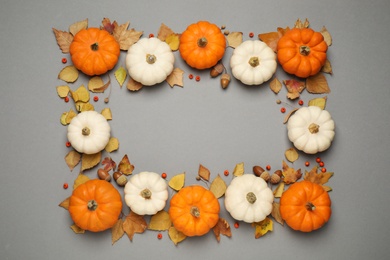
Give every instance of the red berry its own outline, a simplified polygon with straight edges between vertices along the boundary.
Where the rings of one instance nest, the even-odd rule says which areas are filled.
[[[153,38],[154,36],[153,32],[152,34],[151,32],[149,35],[149,38]]]
[[[161,174],[161,177],[165,179],[166,177],[167,179],[167,174],[165,172]]]
[[[253,38],[254,37],[254,33],[252,32],[250,32],[249,35],[250,38]]]
[[[158,233],[157,237],[158,239],[162,239],[163,235],[160,233]]]
[[[239,222],[235,222],[234,225],[235,228],[239,228]]]
[[[193,79],[194,75],[193,77],[193,74],[189,74],[188,78],[189,76],[189,79]]]
[[[67,63],[67,58],[62,58],[62,62],[63,64]]]
[[[70,147],[71,145],[71,144],[68,140],[66,143],[66,147]]]
[[[281,113],[285,113],[286,112],[286,108],[284,107],[283,107],[280,109]]]
[[[227,170],[225,170],[224,173],[225,176],[228,176],[229,175],[229,171]]]
[[[304,103],[304,101],[303,100],[299,100],[298,103],[301,107]]]
[[[200,81],[200,76],[196,76],[195,80],[198,81]]]
[[[269,165],[267,165],[266,168],[266,170],[269,170],[267,171],[271,170],[271,166]]]
[[[64,99],[64,100],[66,103],[69,102],[69,97],[67,95]]]
[[[321,158],[319,157],[317,157],[316,160],[317,163],[320,163],[321,162]]]
[[[93,100],[96,102],[100,99],[99,98],[98,96],[94,96]]]
[[[64,183],[63,186],[64,189],[67,189],[69,187],[68,183]]]
[[[322,167],[324,167],[324,162],[320,161],[322,162],[319,162],[319,166]]]
[[[328,170],[326,168],[322,168],[321,171],[322,172],[324,173]]]
[[[305,164],[306,167],[310,166],[310,162],[308,161],[306,161]]]

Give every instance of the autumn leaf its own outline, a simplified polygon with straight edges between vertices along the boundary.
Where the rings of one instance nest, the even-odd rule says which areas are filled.
[[[235,48],[240,45],[243,41],[243,33],[241,32],[232,32],[228,35],[226,36],[229,48],[230,47]]]
[[[87,102],[79,101],[75,103],[76,110],[80,112],[87,111],[94,111],[94,107],[91,103]]]
[[[169,46],[172,51],[177,51],[179,47],[180,42],[180,38],[178,34],[172,34],[168,36],[167,36],[165,40],[165,41]]]
[[[82,171],[93,168],[94,167],[99,164],[99,163],[101,159],[101,152],[97,152],[99,153],[91,154],[83,154],[81,160],[81,171]]]
[[[68,125],[70,122],[77,114],[73,109],[71,109],[67,112],[62,113],[60,120],[61,124],[66,125]]]
[[[85,230],[81,228],[74,224],[69,227],[77,234],[84,234],[85,232]]]
[[[88,90],[83,86],[85,85],[82,85],[74,91],[70,90],[71,95],[74,102],[78,102],[80,101],[84,103],[89,101],[90,97]]]
[[[69,86],[57,86],[56,88],[58,96],[62,98],[64,98],[69,95],[70,90]]]
[[[333,72],[331,64],[329,60],[326,60],[326,61],[321,70],[322,72],[327,73],[331,75],[333,74]]]
[[[111,157],[106,157],[102,160],[101,164],[104,165],[104,170],[107,171],[114,170],[115,172],[116,166],[115,160],[114,162]]]
[[[326,191],[331,191],[332,189],[328,186],[323,185],[329,181],[329,179],[335,174],[332,172],[323,172],[317,173],[319,167],[315,166],[308,172],[307,170],[305,173],[304,180],[310,181],[311,182],[316,183],[322,186]]]
[[[311,25],[310,24],[307,18],[306,18],[304,22],[303,22],[298,18],[294,25],[295,28],[307,28]]]
[[[133,238],[133,237],[135,233],[142,233],[146,230],[147,226],[147,224],[144,218],[144,216],[138,215],[134,212],[130,212],[126,217],[122,225],[124,231],[132,242]]]
[[[124,234],[123,224],[123,220],[122,219],[118,219],[118,220],[111,229],[112,245],[120,239]]]
[[[176,85],[180,87],[183,87],[183,77],[184,71],[179,68],[174,68],[174,69],[170,75],[168,76],[166,80],[167,82],[170,86],[172,88]]]
[[[207,181],[209,181],[210,176],[210,172],[208,168],[205,167],[201,164],[199,165],[198,176]]]
[[[309,100],[308,105],[309,106],[317,106],[321,108],[321,109],[325,109],[326,105],[327,97],[325,96],[326,97],[316,98],[315,98],[311,100]]]
[[[283,82],[286,87],[288,92],[287,97],[290,99],[295,99],[299,97],[301,92],[305,89],[305,82],[299,81],[294,79],[290,79],[288,80],[284,80]]]
[[[63,31],[58,30],[54,28],[52,28],[53,31],[55,35],[57,43],[63,53],[69,53],[69,49],[70,45],[73,40],[73,36],[71,33]]]
[[[127,30],[128,26],[129,28],[130,22],[126,23],[121,25],[115,25],[113,32],[113,35],[119,44],[121,50],[128,50],[130,46],[137,42],[143,33],[142,31],[137,31],[134,29]]]
[[[221,234],[227,236],[227,237],[231,237],[232,235],[230,226],[228,222],[223,218],[219,218],[219,219],[217,223],[213,228],[213,231],[216,238],[219,243],[220,241],[220,236]]]
[[[214,194],[217,199],[223,196],[224,195],[227,188],[227,186],[225,182],[220,176],[219,173],[218,175],[212,182],[209,190]]]
[[[86,19],[72,24],[69,28],[69,32],[74,36],[81,30],[83,29],[87,29],[88,25],[88,19]]]
[[[169,216],[168,212],[167,212],[163,210],[156,213],[156,214],[151,217],[148,227],[149,230],[162,231],[168,230],[171,227],[172,223]]]
[[[297,108],[296,108],[292,110],[288,113],[287,114],[284,119],[283,123],[286,124],[291,116],[299,109]]]
[[[301,169],[296,170],[293,168],[289,167],[285,161],[283,161],[282,169],[283,169],[282,173],[283,175],[283,179],[284,183],[289,184],[291,184],[295,182],[299,179],[300,179],[302,175],[301,173]]]
[[[233,175],[236,177],[240,176],[244,174],[244,163],[243,162],[236,164],[236,165],[233,171]]]
[[[136,81],[131,78],[130,78],[127,83],[127,86],[126,86],[128,90],[132,91],[136,91],[140,90],[143,86],[142,84]]]
[[[104,108],[101,112],[101,113],[105,118],[107,120],[112,120],[112,116],[111,109],[109,108]]]
[[[278,32],[269,32],[267,33],[263,33],[258,35],[259,40],[263,41],[265,43],[275,52],[277,52],[277,44],[282,35]]]
[[[282,87],[282,85],[280,81],[279,82],[278,78],[275,77],[271,82],[270,80],[270,85],[269,85],[271,90],[276,94],[278,94],[280,91]]]
[[[65,157],[65,161],[68,166],[70,170],[72,172],[76,165],[77,166],[80,161],[81,157],[81,154],[74,150],[72,150],[68,152],[68,153]]]
[[[115,27],[115,23],[111,23],[110,19],[108,18],[103,18],[102,23],[103,26],[100,28],[105,30],[111,34],[112,34]]]
[[[126,153],[120,162],[118,166],[118,171],[125,175],[131,175],[135,167],[130,162],[127,155]]]
[[[171,226],[168,231],[168,234],[172,242],[176,245],[181,242],[187,238],[187,236],[182,233],[183,232],[178,231],[175,227]]]
[[[70,197],[67,198],[58,205],[59,206],[67,210],[68,210],[69,206]]]
[[[292,147],[290,148],[285,151],[285,155],[286,159],[290,162],[295,162],[299,157],[299,155],[296,149]]]
[[[168,183],[169,187],[170,187],[174,190],[178,191],[184,186],[185,182],[185,172],[178,174],[172,177]]]
[[[74,190],[80,185],[90,180],[90,178],[84,174],[80,173],[76,179],[75,180],[73,186],[73,190]]]
[[[105,149],[106,152],[110,153],[119,149],[119,142],[117,138],[113,137],[112,136],[109,140],[109,141],[106,146]]]
[[[165,40],[166,42],[166,38],[171,35],[174,34],[174,31],[166,25],[163,23],[161,23],[160,28],[159,27],[157,38],[164,42]]]
[[[268,217],[263,220],[263,221],[252,223],[252,227],[255,227],[255,238],[257,239],[263,236],[270,231],[273,231],[273,221],[269,218]]]
[[[285,183],[284,182],[280,182],[273,192],[275,198],[280,198],[282,195],[284,191],[285,185]]]
[[[68,83],[72,83],[76,81],[77,80],[79,76],[79,72],[74,65],[70,65],[63,68],[58,75],[58,78]]]
[[[91,78],[90,79],[88,83],[88,89],[92,92],[103,92],[105,91],[100,88],[105,84],[100,76],[95,76]]]
[[[316,94],[321,94],[330,93],[330,89],[327,82],[325,75],[322,73],[317,73],[316,75],[308,77],[306,80],[306,88],[309,93]]]
[[[329,46],[333,45],[332,44],[332,38],[330,34],[324,25],[321,30],[322,31],[320,31],[324,38],[324,40],[327,44]]]
[[[284,221],[281,216],[280,211],[280,204],[276,202],[273,202],[273,206],[272,210],[271,215],[275,220],[276,221],[283,226],[284,225]]]
[[[127,70],[122,66],[120,66],[114,73],[115,77],[117,81],[120,86],[121,87],[122,87],[124,83],[126,78],[127,78]]]

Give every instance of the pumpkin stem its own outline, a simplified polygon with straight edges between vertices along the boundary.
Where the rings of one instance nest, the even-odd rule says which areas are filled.
[[[152,54],[147,54],[146,56],[146,60],[148,64],[153,64],[155,63],[157,58]]]
[[[190,211],[191,215],[197,218],[201,217],[200,216],[200,212],[198,208],[199,207],[193,206]]]
[[[208,42],[206,38],[204,37],[200,37],[202,38],[199,38],[197,42],[198,46],[203,48],[204,47],[206,46]]]
[[[87,136],[90,134],[90,129],[88,127],[84,127],[82,130],[82,135]]]
[[[314,123],[313,123],[311,124],[310,124],[308,128],[311,134],[315,134],[319,132],[319,128],[320,126]]]
[[[88,200],[87,206],[88,210],[93,211],[97,209],[98,205],[98,203],[94,200],[90,200],[89,202]]]
[[[259,58],[257,57],[251,57],[249,61],[249,64],[253,67],[255,67],[259,65],[260,63]]]
[[[145,199],[150,199],[152,195],[152,193],[149,189],[145,188],[146,189],[142,190],[140,195]]]
[[[247,193],[246,197],[247,201],[251,204],[254,204],[257,199],[255,194],[252,192],[248,192],[250,193]]]
[[[310,202],[307,202],[306,207],[306,209],[310,211],[314,211],[316,207],[315,206],[315,205]]]
[[[90,50],[97,51],[99,49],[99,45],[96,41],[96,43],[91,44],[90,48],[92,49]]]
[[[304,56],[308,56],[310,53],[310,47],[303,45],[301,46],[300,47],[300,54]]]

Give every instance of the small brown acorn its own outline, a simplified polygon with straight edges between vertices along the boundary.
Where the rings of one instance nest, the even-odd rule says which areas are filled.
[[[231,79],[230,75],[225,73],[226,74],[222,74],[221,76],[221,80],[220,80],[222,88],[224,89],[228,87],[229,84]]]

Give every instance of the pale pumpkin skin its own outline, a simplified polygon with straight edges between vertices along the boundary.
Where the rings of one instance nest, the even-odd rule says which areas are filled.
[[[94,154],[104,149],[109,141],[110,137],[110,126],[107,121],[105,117],[99,113],[95,111],[83,111],[73,118],[68,126],[67,137],[73,148],[80,153],[90,154]]]
[[[129,48],[126,58],[126,64],[130,77],[143,85],[148,86],[154,85],[162,82],[173,72],[175,58],[168,44],[154,37],[150,38],[143,38]]]
[[[152,172],[141,172],[137,174],[132,176],[126,184],[124,190],[124,194],[125,202],[130,208],[133,212],[139,215],[153,215],[164,208],[166,204],[168,197],[168,186],[166,182],[159,174]]]
[[[232,69],[232,73],[235,78],[239,80],[244,84],[249,85],[259,85],[269,80],[273,76],[276,71],[277,65],[276,59],[276,55],[273,50],[269,47],[265,43],[258,40],[248,40],[243,42],[238,46],[234,50],[230,61],[230,65]]]
[[[308,154],[315,154],[326,150],[330,147],[335,135],[335,124],[329,112],[316,106],[311,106],[307,107],[303,107],[297,110],[289,119],[287,125],[289,140],[293,143],[296,148]]]
[[[225,193],[225,207],[234,219],[250,223],[262,221],[272,212],[272,204],[274,200],[274,196],[273,193],[265,181],[261,178],[251,174],[244,174],[244,175],[233,178]]]

